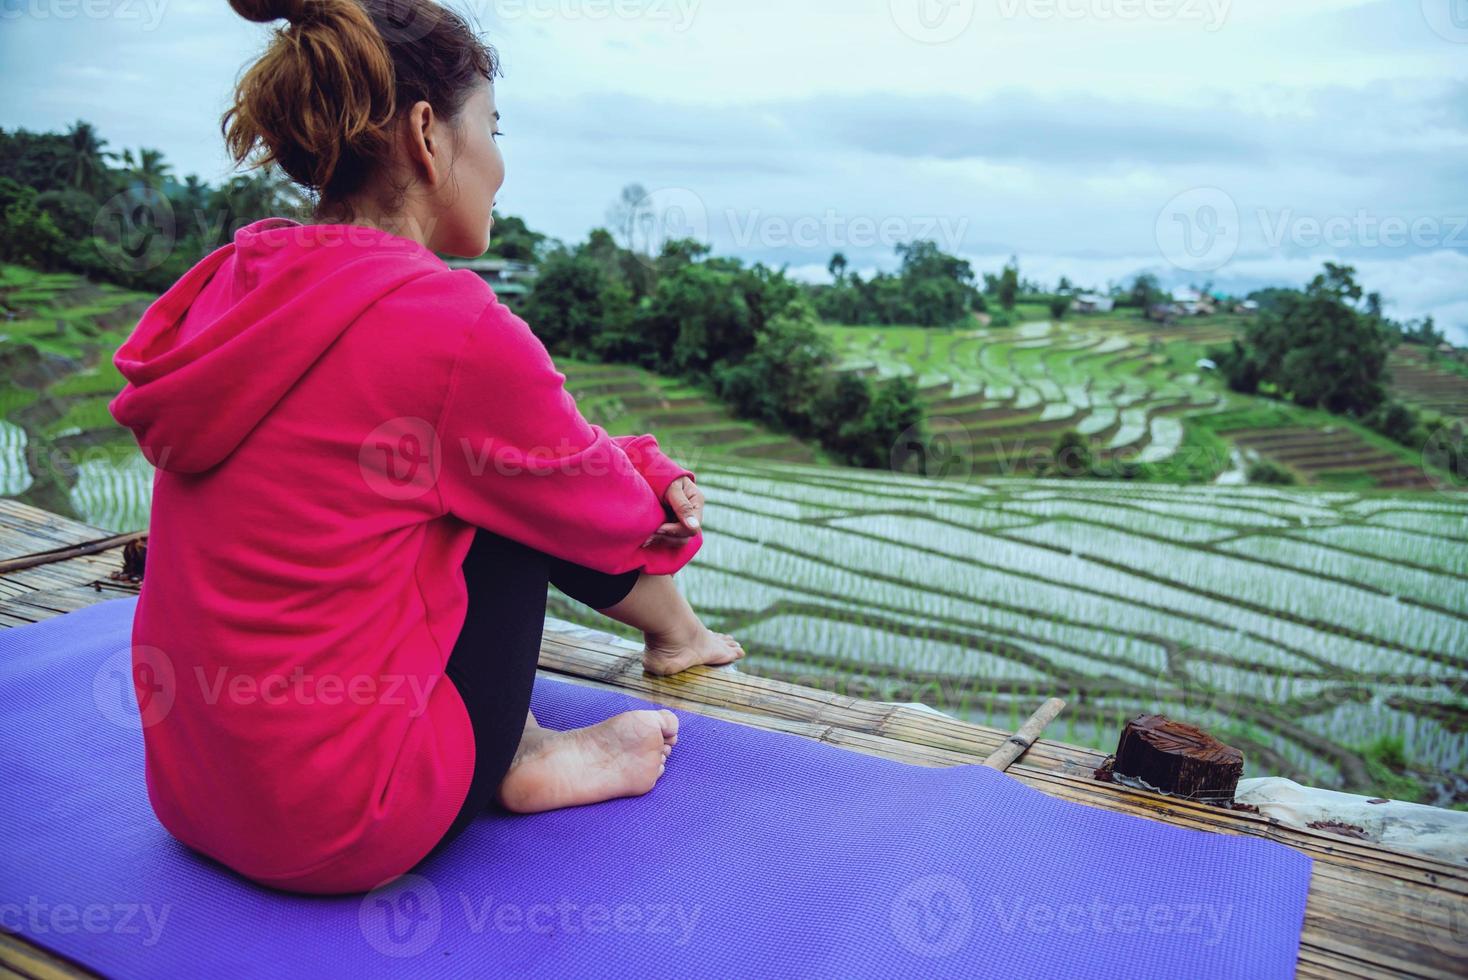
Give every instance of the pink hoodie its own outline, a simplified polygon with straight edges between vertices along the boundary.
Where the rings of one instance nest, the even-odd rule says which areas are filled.
[[[542,343],[473,272],[455,271],[414,241],[352,225],[305,225],[274,218],[253,223],[195,266],[149,308],[114,359],[128,383],[109,406],[155,466],[148,564],[134,623],[134,677],[144,728],[148,792],[158,819],[178,840],[258,881],[293,891],[329,893],[364,891],[408,870],[439,840],[465,799],[474,763],[473,736],[464,704],[442,671],[465,619],[468,600],[461,565],[477,526],[599,571],[673,574],[699,551],[701,535],[676,546],[643,543],[666,519],[661,499],[675,477],[692,474],[663,455],[652,435],[613,438],[583,418]]]

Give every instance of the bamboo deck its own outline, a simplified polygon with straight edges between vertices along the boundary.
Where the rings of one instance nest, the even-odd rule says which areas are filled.
[[[1178,801],[1093,780],[1092,772],[1104,758],[1093,750],[1041,739],[1007,772],[1050,796],[1190,828],[1268,838],[1303,851],[1315,860],[1297,971],[1300,977],[1468,977],[1468,868],[1312,830],[1294,829],[1264,817]],[[644,674],[637,651],[609,634],[550,623],[544,638],[540,666],[542,676],[620,691],[709,716],[807,737],[855,751],[920,765],[939,766],[980,763],[1011,734],[914,708],[866,701],[731,671],[699,668],[668,679]],[[0,626],[19,626],[110,599],[136,594],[136,588],[107,578],[121,567],[121,547],[107,550],[0,573]],[[108,538],[111,533],[10,500],[0,499],[0,561]],[[90,976],[84,969],[57,959],[11,935],[0,934],[0,978],[16,974],[33,977]]]

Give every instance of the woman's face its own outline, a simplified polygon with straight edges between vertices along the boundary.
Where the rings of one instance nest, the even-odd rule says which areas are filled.
[[[504,160],[496,143],[499,114],[496,108],[492,83],[485,79],[463,105],[454,130],[447,172],[443,174],[433,198],[434,220],[428,244],[433,250],[454,256],[477,257],[488,247],[493,221],[492,214],[495,197],[505,178]]]

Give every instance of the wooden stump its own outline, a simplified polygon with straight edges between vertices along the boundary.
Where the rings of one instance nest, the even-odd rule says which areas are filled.
[[[1143,781],[1156,790],[1190,799],[1224,803],[1231,801],[1243,770],[1244,757],[1241,751],[1223,743],[1199,728],[1158,715],[1141,715],[1127,723],[1120,737],[1114,765],[1115,774]]]

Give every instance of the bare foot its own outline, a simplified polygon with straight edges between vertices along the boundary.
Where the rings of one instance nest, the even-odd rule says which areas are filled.
[[[645,633],[644,669],[650,673],[663,676],[675,674],[701,664],[715,666],[733,663],[745,656],[745,652],[739,642],[729,634],[711,631],[695,618],[690,627],[664,634]]]
[[[700,664],[715,666],[734,662],[744,656],[744,649],[732,636],[707,629],[669,576],[652,576],[644,574],[640,576],[630,593],[617,605],[599,611],[612,618],[641,630],[645,636],[644,667],[649,673],[660,675],[674,674]]]
[[[631,710],[589,727],[562,732],[543,730],[521,748],[499,788],[499,800],[509,811],[520,813],[535,813],[648,793],[659,779],[677,736],[678,718],[670,710]]]

